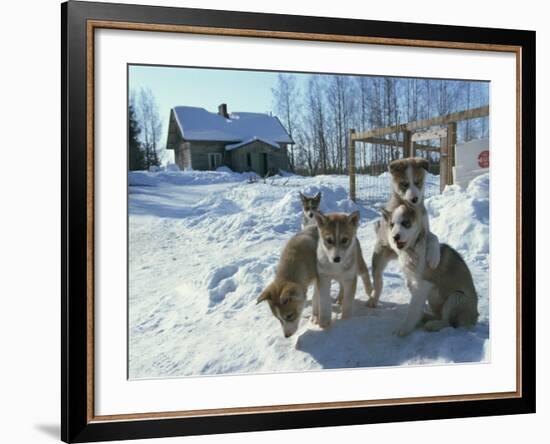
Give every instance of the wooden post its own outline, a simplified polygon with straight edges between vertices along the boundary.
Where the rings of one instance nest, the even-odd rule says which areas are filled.
[[[412,141],[412,135],[411,131],[407,130],[403,131],[403,157],[413,157],[415,156],[415,152],[414,145]]]
[[[349,187],[350,199],[355,202],[356,200],[356,168],[355,141],[353,137],[355,133],[355,129],[349,129],[348,155],[348,159]]]
[[[448,150],[447,137],[442,137],[440,140],[440,192],[443,192],[445,187],[448,182]]]
[[[455,148],[457,141],[457,122],[452,122],[447,125],[447,136],[446,140],[448,145],[447,152],[448,176],[447,184],[450,185],[454,183],[452,172],[452,167],[455,166]]]

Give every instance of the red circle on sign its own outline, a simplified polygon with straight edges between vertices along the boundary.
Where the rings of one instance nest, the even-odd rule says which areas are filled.
[[[481,168],[488,168],[489,166],[489,152],[490,151],[486,150],[480,153],[478,157],[478,163]]]

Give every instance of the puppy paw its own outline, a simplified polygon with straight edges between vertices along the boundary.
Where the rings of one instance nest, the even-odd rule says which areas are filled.
[[[326,328],[330,327],[331,323],[331,319],[319,319],[319,327],[323,328],[321,329],[326,329]]]
[[[319,320],[318,316],[314,315],[313,314],[310,318],[310,322],[315,325],[318,325],[319,324]]]
[[[366,303],[366,306],[370,308],[375,308],[377,306],[378,302],[378,300],[372,297],[368,299]]]
[[[400,337],[404,337],[409,335],[414,329],[409,327],[408,325],[401,325],[396,332],[396,335]]]
[[[425,330],[433,332],[438,331],[445,327],[449,326],[449,324],[441,320],[429,320],[431,321],[427,321],[424,325]]]
[[[435,269],[438,267],[440,260],[440,247],[438,239],[434,236],[428,244],[427,252],[426,253],[427,257],[426,258],[428,265],[431,269]]]

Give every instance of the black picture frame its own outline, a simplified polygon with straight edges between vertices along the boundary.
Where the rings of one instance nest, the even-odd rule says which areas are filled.
[[[535,412],[535,150],[535,32],[528,31],[420,24],[208,10],[70,1],[61,5],[62,102],[62,215],[62,287],[61,340],[62,350],[61,399],[61,439],[66,442],[83,442],[301,428],[529,413]],[[417,41],[456,42],[489,45],[510,45],[520,48],[521,64],[518,74],[521,78],[520,102],[521,132],[519,149],[521,214],[521,280],[519,290],[522,294],[520,311],[521,395],[508,398],[379,405],[360,407],[341,407],[307,410],[242,413],[227,415],[97,421],[90,415],[89,376],[93,369],[88,358],[90,337],[93,327],[87,296],[90,288],[89,243],[90,195],[90,162],[87,151],[91,136],[88,131],[87,80],[90,73],[87,67],[87,25],[90,20],[148,24],[177,25],[339,36],[350,36]]]

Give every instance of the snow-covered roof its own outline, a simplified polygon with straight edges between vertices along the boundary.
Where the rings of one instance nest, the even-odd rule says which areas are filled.
[[[202,108],[185,106],[177,106],[172,109],[183,138],[187,140],[217,141],[238,143],[256,138],[273,145],[280,143],[286,143],[293,144],[292,140],[280,122],[277,118],[266,114],[243,112],[232,113],[226,118],[216,113],[212,113]]]
[[[230,144],[226,145],[225,149],[228,151],[236,149],[247,145],[256,141],[259,141],[267,144],[275,148],[280,148],[280,146],[276,143],[257,137],[253,137],[238,143]]]

